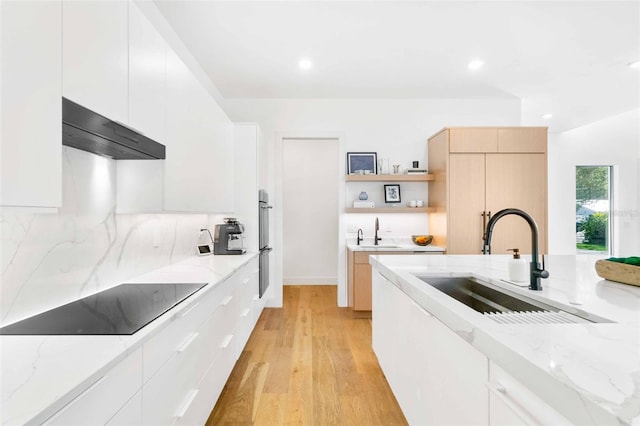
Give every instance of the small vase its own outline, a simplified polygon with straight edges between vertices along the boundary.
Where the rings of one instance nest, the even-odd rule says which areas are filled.
[[[368,194],[364,191],[362,191],[359,195],[359,200],[368,200]]]

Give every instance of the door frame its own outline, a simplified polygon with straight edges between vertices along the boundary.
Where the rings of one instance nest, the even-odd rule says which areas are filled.
[[[313,140],[328,139],[337,140],[338,144],[338,177],[337,181],[338,209],[336,213],[338,217],[338,241],[337,254],[338,258],[337,285],[337,303],[339,307],[347,307],[346,270],[346,246],[345,242],[346,228],[344,215],[345,207],[345,164],[346,146],[344,132],[295,131],[275,132],[274,172],[275,178],[274,211],[274,235],[275,239],[274,252],[274,293],[274,306],[282,307],[283,300],[282,288],[283,284],[283,241],[284,227],[283,200],[284,196],[283,185],[283,142],[290,139],[305,140]]]

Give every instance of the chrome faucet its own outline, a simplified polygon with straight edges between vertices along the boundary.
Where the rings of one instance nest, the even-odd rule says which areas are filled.
[[[483,240],[483,254],[491,254],[491,249],[490,245],[494,226],[499,219],[507,215],[517,215],[526,220],[530,227],[532,236],[531,234],[532,247],[531,251],[532,259],[530,265],[530,284],[528,289],[538,291],[542,290],[541,278],[549,278],[549,273],[545,270],[544,261],[544,255],[542,255],[542,267],[538,263],[538,228],[533,218],[525,212],[519,209],[511,208],[507,208],[496,213],[489,221],[487,225]]]
[[[360,245],[360,242],[363,241],[363,232],[361,228],[360,227],[357,231],[357,245]]]
[[[379,221],[378,217],[376,217],[375,222],[375,230],[374,241],[374,245],[378,245],[378,242],[382,240],[382,238],[378,237],[379,227]]]

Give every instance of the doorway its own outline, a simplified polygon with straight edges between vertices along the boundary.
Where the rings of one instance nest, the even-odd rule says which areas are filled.
[[[282,150],[282,194],[283,216],[283,285],[338,284],[338,258],[337,254],[339,230],[339,195],[338,191],[339,149],[339,141],[335,138],[312,138],[308,139],[283,139]]]

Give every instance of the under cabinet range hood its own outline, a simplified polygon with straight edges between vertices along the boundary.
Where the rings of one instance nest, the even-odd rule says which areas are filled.
[[[114,159],[166,159],[166,154],[165,146],[120,123],[109,119],[63,97],[62,102],[62,144],[68,146]]]

